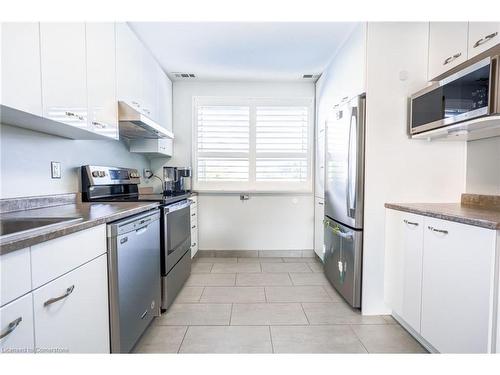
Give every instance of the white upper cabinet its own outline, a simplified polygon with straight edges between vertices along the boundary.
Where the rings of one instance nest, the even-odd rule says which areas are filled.
[[[40,65],[39,23],[2,23],[1,28],[1,104],[27,112],[38,115],[42,114],[41,76]]]
[[[113,23],[86,23],[86,44],[87,52],[86,57],[88,97],[88,121],[90,129],[95,132],[114,139],[118,139],[118,123],[116,89],[116,67],[115,34],[115,27]]]
[[[467,46],[468,22],[430,22],[429,47],[429,71],[428,76],[429,80],[433,79],[448,70],[467,60]]]
[[[140,111],[140,100],[142,93],[142,75],[143,71],[142,66],[142,58],[143,48],[139,40],[129,27],[124,23],[116,23],[116,61],[117,83],[117,94],[118,100],[127,102]]]
[[[470,22],[469,25],[468,52],[468,58],[471,58],[491,48],[500,43],[500,22]]]
[[[158,122],[157,106],[158,106],[158,87],[157,64],[154,58],[150,55],[148,50],[144,47],[142,49],[142,97],[140,101],[141,107],[141,111],[147,116],[156,122]]]
[[[159,124],[171,132],[173,130],[172,121],[172,105],[173,107],[172,98],[172,83],[168,77],[161,68],[159,65],[157,68],[158,92],[158,103],[157,107],[158,111],[158,120]]]
[[[86,57],[85,23],[40,23],[41,62],[42,84],[43,116],[52,120],[68,124],[75,127],[88,129],[87,117],[88,113],[87,98]]]

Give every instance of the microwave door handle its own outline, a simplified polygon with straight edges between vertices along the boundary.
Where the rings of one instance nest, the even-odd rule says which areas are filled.
[[[357,108],[352,106],[349,125],[348,149],[347,178],[346,194],[347,212],[347,216],[353,218],[355,217],[356,201],[356,192],[355,186],[353,189],[353,184],[357,180],[355,175],[353,179],[352,168],[356,168],[357,160],[352,161],[352,155],[356,155],[358,151],[357,148],[357,123],[358,121]]]

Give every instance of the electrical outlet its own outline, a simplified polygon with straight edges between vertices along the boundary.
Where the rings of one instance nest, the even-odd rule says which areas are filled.
[[[61,163],[52,161],[51,164],[51,177],[54,179],[60,179],[61,177]]]

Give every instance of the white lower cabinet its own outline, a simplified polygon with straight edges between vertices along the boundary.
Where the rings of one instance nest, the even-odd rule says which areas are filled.
[[[323,261],[324,255],[324,204],[325,204],[324,199],[319,198],[315,197],[314,228],[314,250],[317,256]]]
[[[198,251],[199,246],[198,243],[198,217],[197,213],[198,209],[198,196],[193,196],[189,198],[192,202],[190,207],[191,223],[191,257],[194,257]]]
[[[55,352],[86,353],[109,353],[108,283],[107,278],[107,256],[103,255],[33,291],[33,295],[35,330],[35,344],[39,352],[50,351]]]
[[[386,302],[392,311],[437,351],[443,353],[488,353],[494,350],[493,338],[494,322],[497,318],[494,306],[496,301],[494,294],[497,289],[495,282],[495,269],[498,233],[494,230],[387,209],[386,216],[385,292]]]
[[[386,235],[386,301],[395,313],[401,317],[415,332],[421,333],[421,303],[422,281],[423,241],[423,234],[424,218],[410,213],[388,210],[386,214],[386,228],[388,228]]]
[[[0,349],[1,353],[30,353],[34,351],[33,307],[32,293],[27,294],[0,308]]]
[[[425,218],[422,299],[422,336],[440,352],[451,353],[486,353],[491,351],[491,325],[493,317],[493,301],[496,231],[432,218]]]

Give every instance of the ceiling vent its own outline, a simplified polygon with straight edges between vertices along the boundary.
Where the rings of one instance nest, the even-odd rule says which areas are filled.
[[[313,80],[317,80],[319,78],[320,74],[303,74],[302,78],[304,79]]]
[[[183,79],[196,78],[196,75],[192,73],[186,73],[176,72],[172,72],[174,73],[170,73],[176,78]]]

